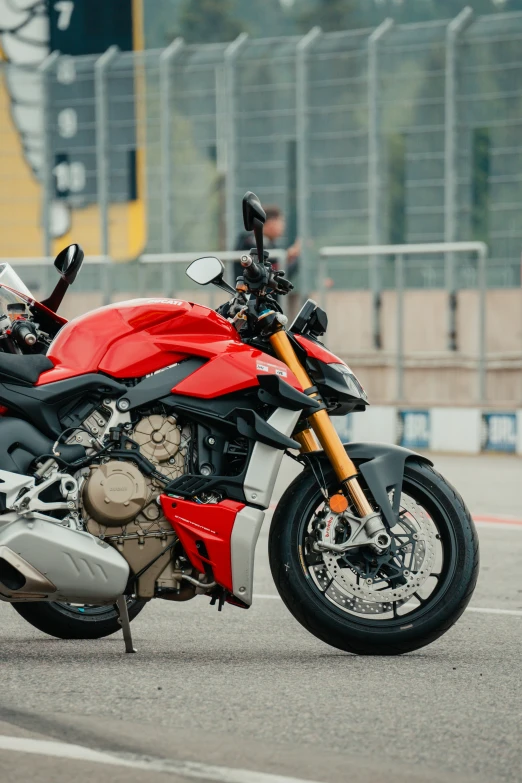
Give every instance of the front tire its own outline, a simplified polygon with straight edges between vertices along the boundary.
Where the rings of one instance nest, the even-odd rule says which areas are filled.
[[[367,547],[351,550],[339,558],[315,553],[311,544],[324,499],[313,475],[306,470],[290,485],[275,510],[269,537],[269,555],[272,574],[280,596],[294,617],[311,633],[333,647],[356,654],[377,655],[398,655],[418,649],[436,640],[456,622],[467,606],[477,581],[479,564],[478,539],[470,514],[461,497],[441,475],[425,462],[412,459],[406,463],[401,498],[401,508],[393,562],[372,561]],[[330,493],[338,490],[338,483],[331,471],[324,476]],[[423,509],[425,519],[419,527],[411,511],[416,505]],[[426,566],[435,573],[427,575]],[[379,594],[387,597],[379,601]]]
[[[80,605],[57,602],[22,602],[11,604],[14,608],[26,621],[39,630],[51,636],[62,639],[99,639],[110,635],[120,630],[119,615],[116,606],[100,606]],[[129,619],[133,620],[145,606],[146,602],[127,596]]]

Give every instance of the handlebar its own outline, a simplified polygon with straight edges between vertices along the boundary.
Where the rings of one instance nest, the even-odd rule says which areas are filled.
[[[243,268],[243,274],[244,278],[247,282],[256,286],[260,284],[266,283],[267,271],[264,265],[257,262],[249,255],[243,255],[240,260],[241,265]]]
[[[36,329],[32,323],[21,319],[14,322],[11,331],[13,337],[20,347],[36,345],[37,337]]]
[[[265,287],[271,289],[276,293],[284,295],[294,288],[292,283],[284,277],[284,271],[274,271],[271,265],[268,261],[268,254],[265,250],[266,259],[264,265],[253,259],[254,254],[251,250],[251,255],[245,255],[241,257],[240,262],[243,269],[243,277],[249,288],[251,288],[255,291]]]

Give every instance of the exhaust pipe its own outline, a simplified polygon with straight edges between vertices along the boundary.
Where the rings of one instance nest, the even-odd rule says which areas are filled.
[[[88,533],[75,530],[43,520],[28,521],[21,518],[0,527],[0,599],[8,602],[29,601],[57,601],[102,604],[112,604],[124,593],[129,577],[129,565],[120,553],[106,543]]]
[[[43,600],[47,595],[56,593],[56,586],[51,582],[39,571],[7,546],[0,546],[0,596],[6,600]]]

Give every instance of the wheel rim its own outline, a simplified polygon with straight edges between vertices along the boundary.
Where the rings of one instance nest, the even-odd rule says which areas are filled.
[[[96,621],[108,620],[120,616],[115,605],[97,605],[63,602],[52,602],[53,606],[62,613],[77,620]],[[128,609],[130,610],[138,600],[130,595],[126,597]]]
[[[399,516],[396,525],[388,532],[392,539],[392,546],[388,552],[380,556],[365,547],[348,551],[344,555],[313,552],[314,530],[318,515],[324,507],[324,500],[318,498],[310,504],[303,517],[299,533],[301,564],[314,593],[336,612],[363,623],[382,626],[407,623],[420,616],[442,598],[455,564],[454,538],[444,511],[434,498],[428,496],[423,488],[410,481],[401,495]],[[336,524],[330,534],[333,543],[342,543],[349,533]]]

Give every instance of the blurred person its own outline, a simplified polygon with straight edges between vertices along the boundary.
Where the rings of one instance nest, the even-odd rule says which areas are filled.
[[[269,205],[264,207],[266,215],[266,221],[264,225],[264,248],[268,251],[281,248],[278,242],[285,233],[286,227],[285,219],[282,210],[276,205]],[[295,273],[297,269],[297,263],[300,250],[300,243],[297,239],[287,250],[287,276],[291,278]],[[255,247],[255,240],[253,232],[242,231],[237,240],[235,249],[248,252]],[[243,274],[243,270],[239,261],[234,263],[234,274],[235,278]],[[277,268],[277,263],[272,264]]]

